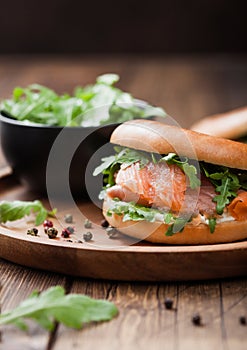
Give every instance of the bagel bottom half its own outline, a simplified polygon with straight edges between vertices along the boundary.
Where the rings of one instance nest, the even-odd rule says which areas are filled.
[[[183,245],[199,245],[223,243],[228,243],[243,240],[247,238],[247,221],[236,221],[236,220],[219,223],[216,226],[214,233],[210,233],[209,226],[203,223],[196,225],[191,224],[190,222],[186,224],[182,232],[175,233],[173,236],[166,236],[166,232],[170,225],[159,222],[135,221],[129,221],[123,222],[122,218],[123,217],[113,213],[110,217],[107,212],[110,208],[111,199],[105,198],[103,205],[103,214],[104,216],[111,226],[117,228],[119,232],[142,241],[143,240],[160,244]]]

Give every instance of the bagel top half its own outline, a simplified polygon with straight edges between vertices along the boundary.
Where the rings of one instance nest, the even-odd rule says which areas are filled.
[[[245,170],[247,169],[247,145],[235,141],[204,134],[194,131],[181,128],[150,120],[132,120],[122,124],[115,129],[111,136],[110,142],[122,146],[144,151],[162,154],[175,153],[179,155],[205,162],[223,166]]]

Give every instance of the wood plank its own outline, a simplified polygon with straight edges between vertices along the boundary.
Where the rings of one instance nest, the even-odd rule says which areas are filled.
[[[229,280],[221,282],[222,304],[222,319],[223,335],[228,348],[229,349],[235,349],[242,350],[246,349],[247,345],[247,325],[241,325],[239,321],[240,316],[245,316],[247,321],[247,279],[237,279],[235,280]]]
[[[191,349],[204,350],[212,349],[225,350],[225,344],[222,336],[221,313],[221,298],[219,286],[219,283],[215,282],[210,282],[206,283],[196,283],[181,285],[179,286],[177,319],[176,328],[176,338],[177,340],[176,349],[181,350],[189,350]],[[199,313],[202,319],[202,326],[197,326],[192,323],[192,318],[195,313]]]
[[[163,349],[165,343],[168,350],[174,348],[175,340],[174,328],[176,316],[175,310],[166,310],[164,304],[164,298],[167,296],[174,298],[174,306],[176,306],[176,285],[166,284],[151,284],[151,285],[140,283],[116,283],[109,283],[87,282],[76,279],[70,291],[83,293],[98,298],[105,298],[115,303],[119,309],[119,313],[118,317],[111,321],[106,323],[86,326],[80,331],[76,331],[60,326],[53,350],[67,349],[81,347],[89,350],[98,348],[103,349],[116,349],[131,350],[153,348],[158,350]]]
[[[51,286],[60,285],[65,286],[66,280],[64,276],[52,274],[53,273],[44,273],[34,270],[24,268],[20,266],[8,263],[1,259],[0,262],[0,283],[1,287],[0,294],[1,311],[4,312],[12,309],[18,305],[23,300],[28,297],[33,290],[37,290],[41,291]],[[1,327],[1,334],[0,349],[7,350],[23,349],[28,350],[46,350],[50,340],[50,334],[35,323],[29,322],[29,332],[24,332],[11,325]]]

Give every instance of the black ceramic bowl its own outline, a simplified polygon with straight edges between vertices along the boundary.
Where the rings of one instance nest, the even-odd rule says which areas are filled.
[[[94,168],[100,164],[102,157],[111,155],[112,147],[109,143],[110,135],[118,124],[113,124],[100,127],[61,127],[33,124],[28,124],[18,121],[1,111],[0,118],[1,144],[4,155],[9,164],[12,168],[15,176],[30,189],[38,193],[47,195],[47,184],[54,194],[63,196],[67,178],[64,174],[69,173],[68,180],[71,193],[75,197],[91,197],[96,198],[102,186],[102,176],[94,177],[92,175]]]

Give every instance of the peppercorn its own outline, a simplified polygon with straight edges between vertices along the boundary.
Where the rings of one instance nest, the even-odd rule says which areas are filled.
[[[57,238],[56,237],[58,233],[58,230],[57,229],[53,227],[49,227],[47,230],[48,237],[51,239]]]
[[[117,236],[117,230],[113,227],[108,227],[107,229],[106,227],[106,232],[109,238],[113,238]]]
[[[73,234],[75,231],[74,227],[69,226],[65,229],[71,234]]]
[[[90,241],[91,239],[92,241],[93,235],[91,232],[87,232],[83,234],[83,237],[86,242]]]
[[[33,229],[28,229],[27,232],[28,235],[37,236],[38,234],[38,229],[36,228],[31,228]]]
[[[201,325],[201,316],[197,313],[193,315],[192,320],[193,324],[197,326]]]
[[[63,229],[61,235],[61,236],[65,238],[69,238],[70,236],[70,231],[66,229]]]
[[[108,221],[104,219],[104,220],[101,221],[101,225],[102,227],[107,228],[109,225]]]
[[[172,299],[167,297],[168,298],[165,298],[164,304],[166,309],[171,310],[173,306],[173,300]]]
[[[77,244],[78,243],[82,244],[83,242],[81,240],[77,240]]]
[[[73,221],[73,216],[70,214],[66,214],[64,217],[65,222],[68,223],[72,223]]]
[[[86,219],[84,223],[84,227],[88,229],[92,228],[92,222],[88,219]]]
[[[247,324],[246,317],[244,316],[240,316],[239,319],[240,324],[242,325],[246,325]]]
[[[43,222],[43,226],[48,228],[49,227],[53,227],[53,222],[50,220],[46,220]]]

